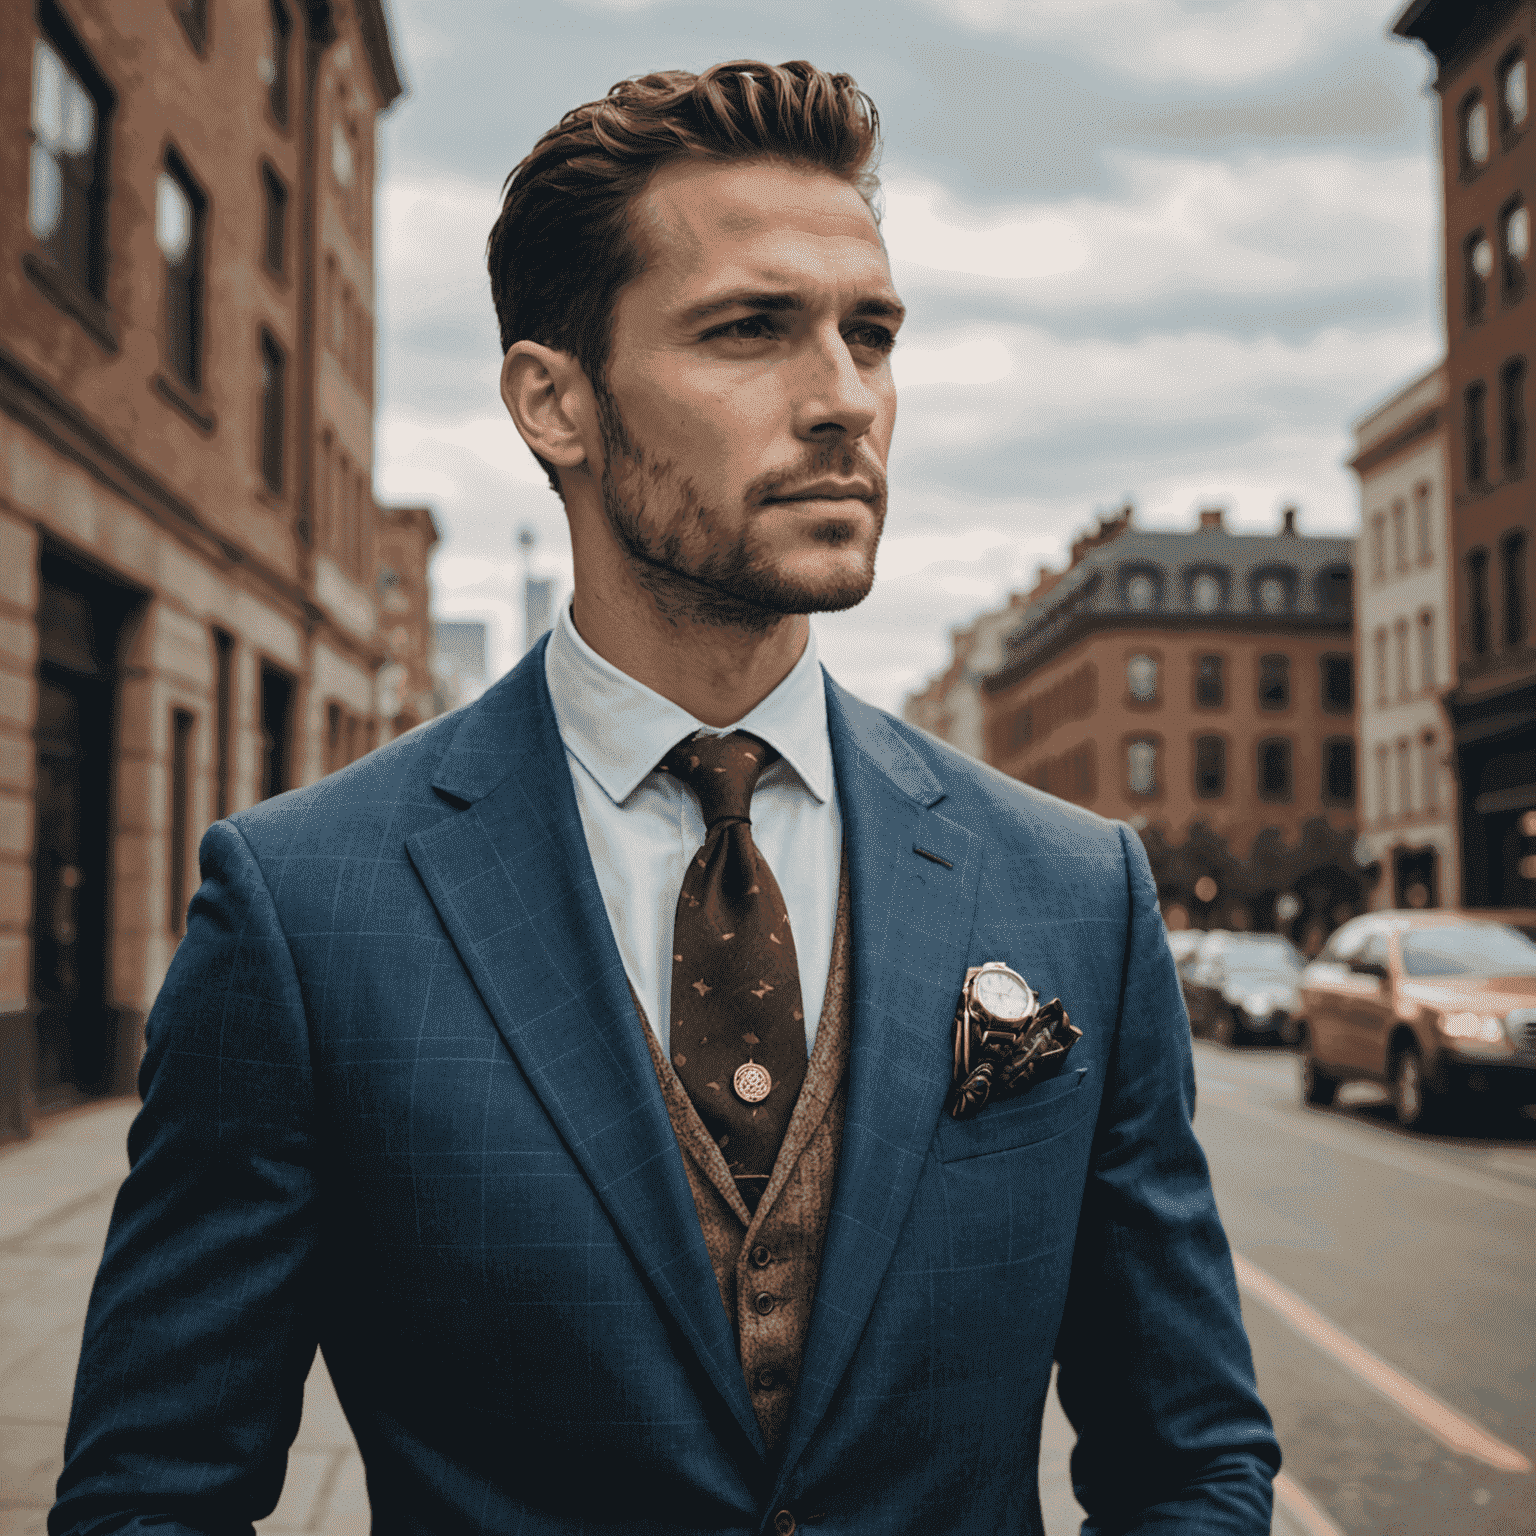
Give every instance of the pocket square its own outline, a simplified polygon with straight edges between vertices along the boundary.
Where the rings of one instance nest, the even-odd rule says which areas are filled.
[[[1020,1095],[1036,1082],[1054,1076],[1082,1031],[1071,1023],[1059,998],[1042,1005],[1022,977],[1000,961],[969,969],[955,1014],[954,1071],[947,1108],[954,1119],[968,1118],[980,1112],[990,1101]]]

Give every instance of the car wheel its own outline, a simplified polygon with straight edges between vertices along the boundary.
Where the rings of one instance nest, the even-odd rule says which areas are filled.
[[[1221,1008],[1216,1013],[1213,1023],[1211,1033],[1214,1042],[1224,1047],[1231,1047],[1238,1043],[1245,1032],[1237,1019],[1235,1009]]]
[[[1337,1080],[1330,1076],[1310,1054],[1304,1054],[1301,1063],[1301,1094],[1304,1104],[1321,1107],[1327,1106],[1333,1103],[1339,1086]]]
[[[1427,1080],[1419,1050],[1415,1045],[1406,1045],[1399,1050],[1393,1060],[1390,1083],[1392,1101],[1397,1122],[1405,1129],[1426,1130],[1438,1127],[1446,1117],[1448,1095],[1435,1089]]]

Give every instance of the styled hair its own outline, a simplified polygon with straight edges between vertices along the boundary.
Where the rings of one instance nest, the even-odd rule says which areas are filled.
[[[644,270],[644,253],[631,234],[630,207],[657,168],[690,156],[722,161],[772,159],[831,172],[857,189],[876,215],[879,120],[875,105],[847,74],[830,74],[802,60],[773,66],[745,59],[716,65],[699,74],[674,69],[616,83],[604,98],[572,109],[544,135],[504,183],[502,208],[488,240],[487,259],[503,354],[518,340],[531,340],[575,357],[603,403],[613,309],[620,290]],[[560,488],[553,466],[540,459],[556,491]]]

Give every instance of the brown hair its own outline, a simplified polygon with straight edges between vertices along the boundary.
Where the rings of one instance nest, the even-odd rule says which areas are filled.
[[[620,290],[643,270],[644,259],[629,230],[629,207],[658,167],[689,155],[721,160],[778,159],[826,170],[854,186],[874,208],[879,122],[874,104],[847,74],[830,74],[800,60],[774,66],[747,60],[719,64],[701,73],[664,71],[617,83],[603,99],[573,109],[545,134],[504,183],[502,209],[488,240],[487,259],[503,354],[518,340],[529,339],[575,357],[603,403],[613,306]],[[557,492],[555,469],[541,459]]]

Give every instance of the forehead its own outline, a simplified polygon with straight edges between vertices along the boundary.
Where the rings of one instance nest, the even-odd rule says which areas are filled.
[[[816,281],[889,288],[889,266],[875,220],[858,190],[830,172],[773,161],[719,162],[691,158],[662,166],[652,177],[634,207],[634,229],[647,261],[641,285],[692,288],[704,282],[763,279]]]

